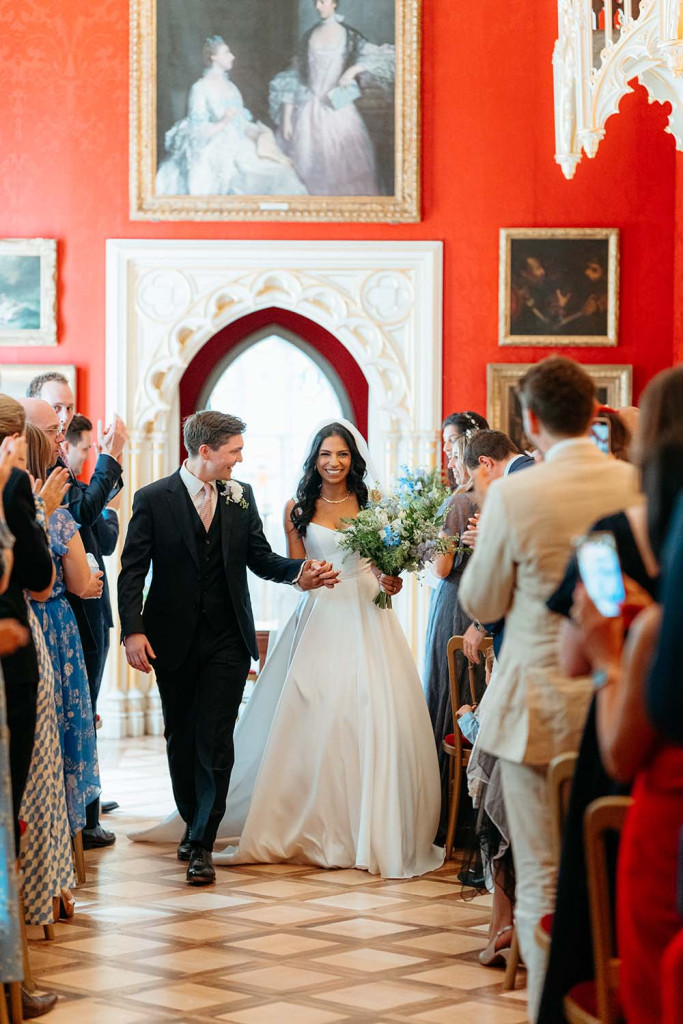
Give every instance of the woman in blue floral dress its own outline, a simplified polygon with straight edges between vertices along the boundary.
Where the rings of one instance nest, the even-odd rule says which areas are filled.
[[[60,743],[64,765],[64,776],[69,826],[73,836],[85,827],[85,807],[100,795],[100,782],[93,714],[81,641],[74,613],[65,595],[66,589],[83,598],[96,597],[102,590],[101,573],[91,574],[77,524],[66,509],[58,508],[49,518],[50,545],[56,568],[56,577],[50,597],[44,602],[30,601],[44,635],[54,675],[56,708]],[[40,476],[43,467],[28,465],[34,476]]]

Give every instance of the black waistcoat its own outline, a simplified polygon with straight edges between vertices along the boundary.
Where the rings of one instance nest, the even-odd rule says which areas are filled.
[[[192,519],[195,530],[195,538],[200,575],[200,608],[202,615],[217,634],[234,627],[235,617],[225,572],[222,544],[221,516],[224,512],[219,494],[213,520],[207,533],[194,507],[192,507]],[[188,493],[187,498],[192,503]]]

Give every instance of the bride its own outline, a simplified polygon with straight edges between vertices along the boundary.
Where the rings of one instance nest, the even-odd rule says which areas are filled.
[[[341,572],[336,588],[305,593],[269,657],[235,731],[235,762],[224,819],[217,837],[237,843],[214,855],[214,865],[288,861],[330,868],[358,868],[389,878],[411,877],[437,869],[443,861],[443,850],[433,844],[440,813],[440,785],[437,755],[427,708],[414,662],[400,624],[392,611],[380,609],[372,602],[380,587],[396,595],[403,581],[379,574],[367,561],[339,549],[338,532],[367,502],[365,442],[351,424],[333,422],[317,431],[296,494],[284,511],[290,557],[328,560]],[[156,829],[135,838],[172,838]]]

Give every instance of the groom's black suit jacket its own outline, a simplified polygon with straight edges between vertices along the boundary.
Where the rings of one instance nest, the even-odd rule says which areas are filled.
[[[123,637],[144,632],[156,652],[156,670],[167,671],[177,668],[187,656],[194,638],[201,613],[202,583],[196,539],[196,513],[180,475],[178,470],[170,476],[145,487],[136,493],[122,557],[122,567],[118,582],[118,603]],[[245,645],[254,659],[259,658],[247,582],[247,567],[263,579],[292,583],[297,576],[303,561],[285,558],[274,553],[265,537],[251,487],[241,483],[248,508],[226,501],[219,482],[217,515],[220,515],[223,564],[230,598],[238,628]],[[143,587],[151,563],[152,579],[143,608]]]

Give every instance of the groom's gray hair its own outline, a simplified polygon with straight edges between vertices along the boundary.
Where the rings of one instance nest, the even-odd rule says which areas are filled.
[[[211,410],[203,410],[188,416],[183,422],[183,437],[185,446],[189,455],[194,456],[198,454],[201,445],[206,444],[213,450],[218,449],[232,437],[243,433],[247,426],[239,417]]]

